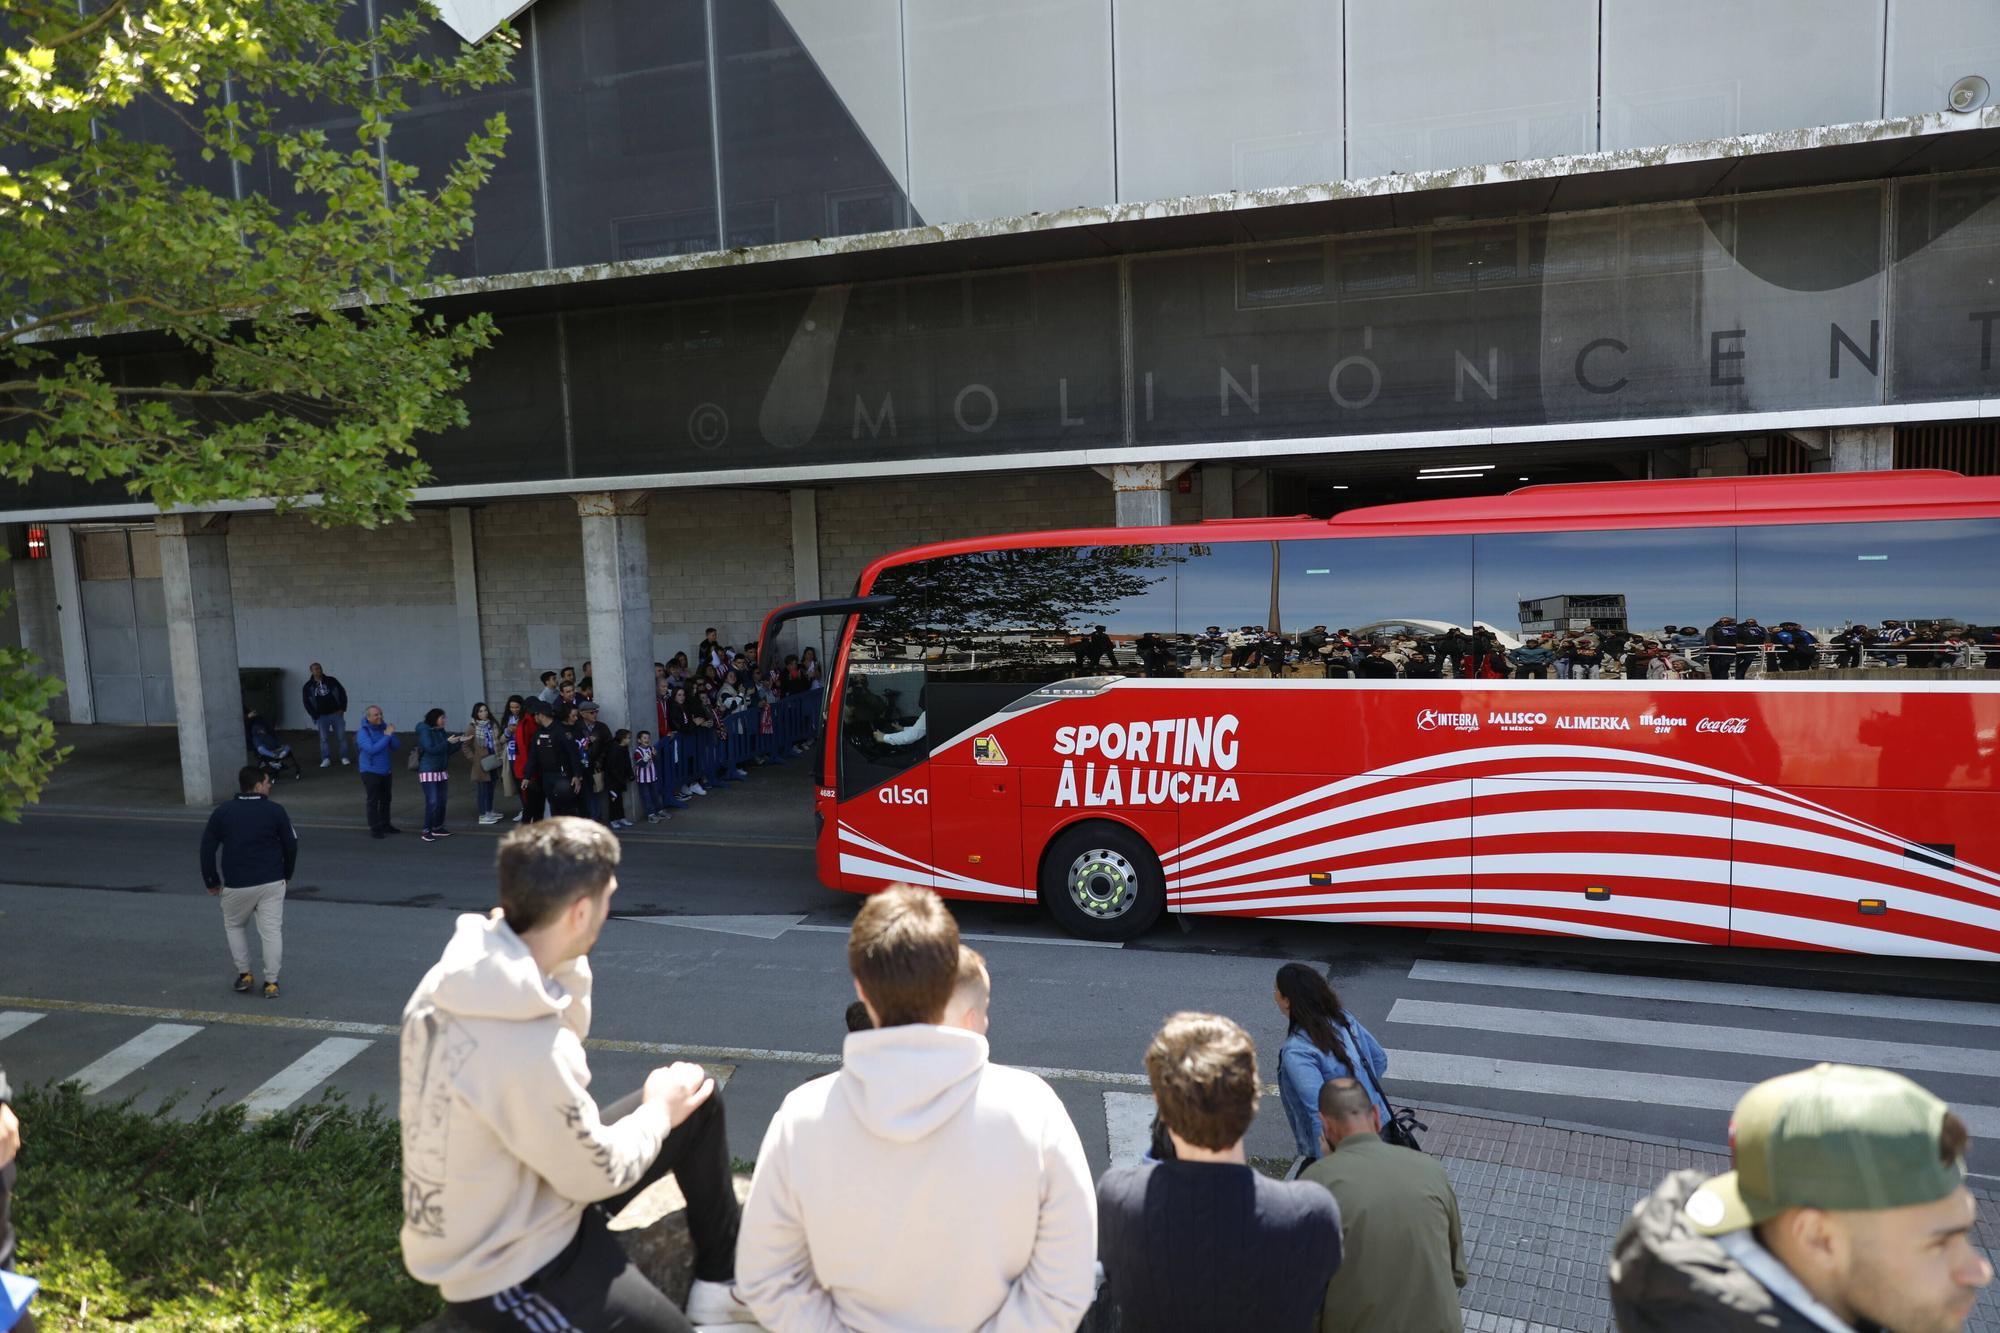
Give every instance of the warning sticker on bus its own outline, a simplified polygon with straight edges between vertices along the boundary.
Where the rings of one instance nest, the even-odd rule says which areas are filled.
[[[996,736],[990,734],[985,736],[976,737],[973,742],[973,756],[976,764],[990,766],[1005,766],[1009,761]]]

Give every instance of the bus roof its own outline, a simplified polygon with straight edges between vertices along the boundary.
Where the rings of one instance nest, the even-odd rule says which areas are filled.
[[[1304,516],[1214,520],[1166,527],[1077,529],[1010,534],[926,544],[880,557],[863,571],[861,587],[870,587],[879,568],[923,558],[1029,546],[1183,542],[1219,539],[1251,541],[1326,537],[1386,537],[1430,534],[1622,529],[2000,517],[2000,477],[1968,477],[1945,469],[1883,472],[1692,478],[1533,485],[1502,494],[1388,504],[1347,510],[1325,520]]]

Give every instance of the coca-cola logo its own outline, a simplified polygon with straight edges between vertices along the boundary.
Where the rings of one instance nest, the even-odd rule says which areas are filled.
[[[1734,718],[1705,718],[1698,721],[1695,726],[1695,730],[1700,733],[1743,734],[1747,733],[1747,718],[1736,717]]]

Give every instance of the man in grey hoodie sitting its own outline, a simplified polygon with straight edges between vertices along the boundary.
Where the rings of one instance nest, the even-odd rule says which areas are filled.
[[[437,1286],[460,1320],[481,1330],[624,1330],[628,1333],[684,1333],[693,1326],[747,1322],[748,1312],[731,1295],[733,1255],[740,1214],[731,1180],[721,1096],[700,1066],[683,1062],[652,1070],[640,1092],[600,1110],[592,1095],[583,1044],[590,1026],[592,975],[586,958],[609,914],[621,849],[614,833],[590,820],[561,816],[510,832],[499,847],[500,909],[458,917],[453,938],[405,1007],[401,1043],[401,1116],[406,1217],[400,1234],[405,1263],[414,1278]],[[694,1249],[694,1280],[685,1315],[630,1263],[606,1224],[623,1206],[671,1170],[685,1197]]]
[[[1078,1136],[1057,1096],[1039,1076],[989,1063],[986,1037],[948,1022],[962,962],[957,928],[941,900],[926,888],[895,887],[870,898],[856,917],[847,951],[856,989],[877,1026],[845,1037],[843,1070],[792,1091],[774,1118],[760,1150],[737,1250],[736,1275],[740,1294],[770,1333],[904,1333],[977,1329],[1008,1333],[1075,1328],[1094,1295],[1096,1216],[1094,1188]]]

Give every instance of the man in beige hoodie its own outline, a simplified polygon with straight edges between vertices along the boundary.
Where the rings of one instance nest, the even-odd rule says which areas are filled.
[[[1094,1295],[1096,1213],[1094,1189],[1076,1130],[1052,1089],[1035,1075],[989,1063],[986,1037],[948,1022],[962,958],[956,926],[941,900],[927,889],[897,887],[870,898],[855,919],[847,952],[857,991],[877,1025],[846,1037],[842,1070],[789,1094],[764,1138],[737,1248],[737,1289],[770,1333],[945,1333],[1073,1330],[1086,1312]]]
[[[620,855],[617,837],[591,820],[561,817],[524,826],[503,838],[499,851],[500,909],[458,917],[453,938],[405,1006],[401,1042],[401,1116],[406,1216],[400,1237],[406,1266],[417,1279],[437,1286],[460,1320],[478,1329],[555,1333],[616,1328],[635,1333],[683,1333],[695,1326],[747,1321],[749,1312],[732,1297],[733,1256],[740,1215],[731,1181],[721,1096],[699,1065],[680,1063],[652,1070],[641,1091],[600,1111],[591,1095],[583,1042],[589,1031],[592,976],[586,957],[608,917]],[[671,1170],[687,1199],[696,1277],[685,1315],[629,1262],[605,1225],[627,1202]]]

